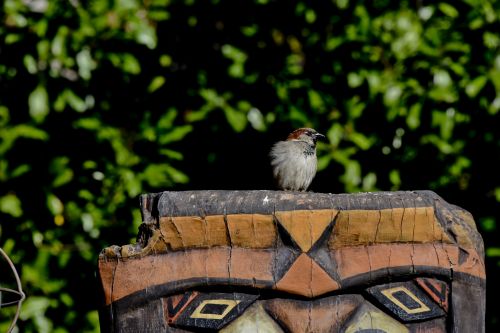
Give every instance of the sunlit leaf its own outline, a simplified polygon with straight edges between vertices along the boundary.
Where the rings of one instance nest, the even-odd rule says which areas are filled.
[[[371,172],[364,177],[363,176],[362,186],[362,190],[365,191],[374,191],[376,190],[375,185],[377,181],[377,177],[375,173]]]
[[[191,132],[193,127],[190,125],[185,125],[181,126],[175,127],[172,130],[167,133],[160,135],[159,136],[159,142],[162,144],[166,144],[172,142],[178,141],[184,138],[187,134]]]
[[[488,78],[485,76],[479,76],[467,84],[466,88],[465,90],[468,96],[472,98],[476,97],[477,95],[485,85],[487,82]]]
[[[23,61],[26,68],[30,74],[34,74],[38,71],[37,64],[35,58],[30,54],[26,54],[23,60]]]
[[[4,213],[9,214],[14,217],[19,217],[21,216],[23,212],[21,206],[21,202],[18,197],[14,194],[9,194],[2,197],[0,197],[0,211]]]
[[[500,257],[500,247],[490,247],[486,249],[486,256],[489,257]]]
[[[389,179],[395,189],[398,189],[401,184],[401,179],[399,170],[395,169],[394,169],[389,172]]]
[[[157,90],[162,86],[163,86],[165,82],[165,78],[162,76],[156,76],[151,82],[148,88],[149,93],[150,92],[153,92]]]
[[[169,149],[161,149],[159,153],[171,159],[176,160],[182,160],[183,158],[183,154],[179,152]]]
[[[438,6],[439,9],[446,15],[453,18],[457,17],[459,14],[458,10],[450,4],[442,2]]]
[[[31,166],[27,164],[22,164],[14,169],[11,173],[11,177],[14,178],[19,177],[28,172],[31,170]]]
[[[62,202],[58,197],[53,194],[48,194],[47,197],[47,206],[50,212],[54,215],[58,215],[62,213],[63,211],[64,206]]]
[[[420,126],[421,112],[421,108],[422,108],[421,104],[415,104],[410,107],[408,115],[406,121],[409,128],[414,130],[418,128]]]
[[[223,108],[224,113],[228,122],[231,126],[236,132],[240,132],[244,130],[247,124],[247,117],[245,113],[235,109],[229,106],[227,106]]]
[[[91,72],[95,69],[97,65],[95,61],[93,59],[89,49],[88,48],[84,48],[78,53],[76,57],[76,61],[78,65],[78,68],[79,74],[83,79],[88,80],[91,78]]]
[[[29,96],[28,102],[29,106],[29,111],[32,118],[38,123],[43,121],[49,112],[49,106],[48,95],[46,90],[44,86],[40,85],[33,90]]]
[[[9,121],[10,117],[9,110],[7,107],[3,106],[0,105],[0,126],[5,126]]]
[[[369,149],[372,145],[374,141],[373,139],[367,137],[360,133],[356,132],[349,135],[349,139],[357,145],[360,149],[365,150]]]

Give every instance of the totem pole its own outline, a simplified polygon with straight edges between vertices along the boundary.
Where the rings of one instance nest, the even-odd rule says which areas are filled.
[[[102,287],[103,304],[100,312],[101,330],[105,332],[374,332],[484,332],[485,294],[485,273],[483,244],[472,217],[467,211],[448,203],[431,191],[366,193],[356,194],[331,194],[270,191],[188,191],[148,194],[140,197],[143,217],[136,244],[103,249],[99,259],[99,276]]]

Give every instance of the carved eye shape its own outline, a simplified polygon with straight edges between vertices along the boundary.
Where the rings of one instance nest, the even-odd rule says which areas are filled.
[[[448,287],[446,283],[435,279],[425,278],[419,278],[413,281],[391,283],[372,287],[367,289],[367,293],[373,297],[379,305],[389,311],[394,317],[402,322],[410,322],[430,319],[444,316],[448,308]]]
[[[198,331],[216,331],[227,325],[241,315],[258,297],[258,295],[245,294],[239,293],[210,293],[186,292],[185,294],[168,297],[163,299],[163,306],[165,316],[169,325],[175,327]]]

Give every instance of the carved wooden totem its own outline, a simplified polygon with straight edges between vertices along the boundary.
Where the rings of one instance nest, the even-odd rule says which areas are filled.
[[[484,332],[485,290],[485,275],[483,244],[472,217],[467,211],[446,202],[430,191],[347,194],[298,193],[267,191],[188,191],[151,194],[141,196],[143,220],[136,244],[103,249],[99,259],[99,274],[102,285],[104,304],[100,312],[101,330],[106,332],[375,332]]]

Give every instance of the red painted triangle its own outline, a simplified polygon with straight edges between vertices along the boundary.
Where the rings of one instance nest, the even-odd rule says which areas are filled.
[[[310,297],[314,297],[339,289],[340,285],[329,275],[311,258],[303,252],[295,261],[290,268],[280,280],[276,284],[276,289],[294,294]]]

